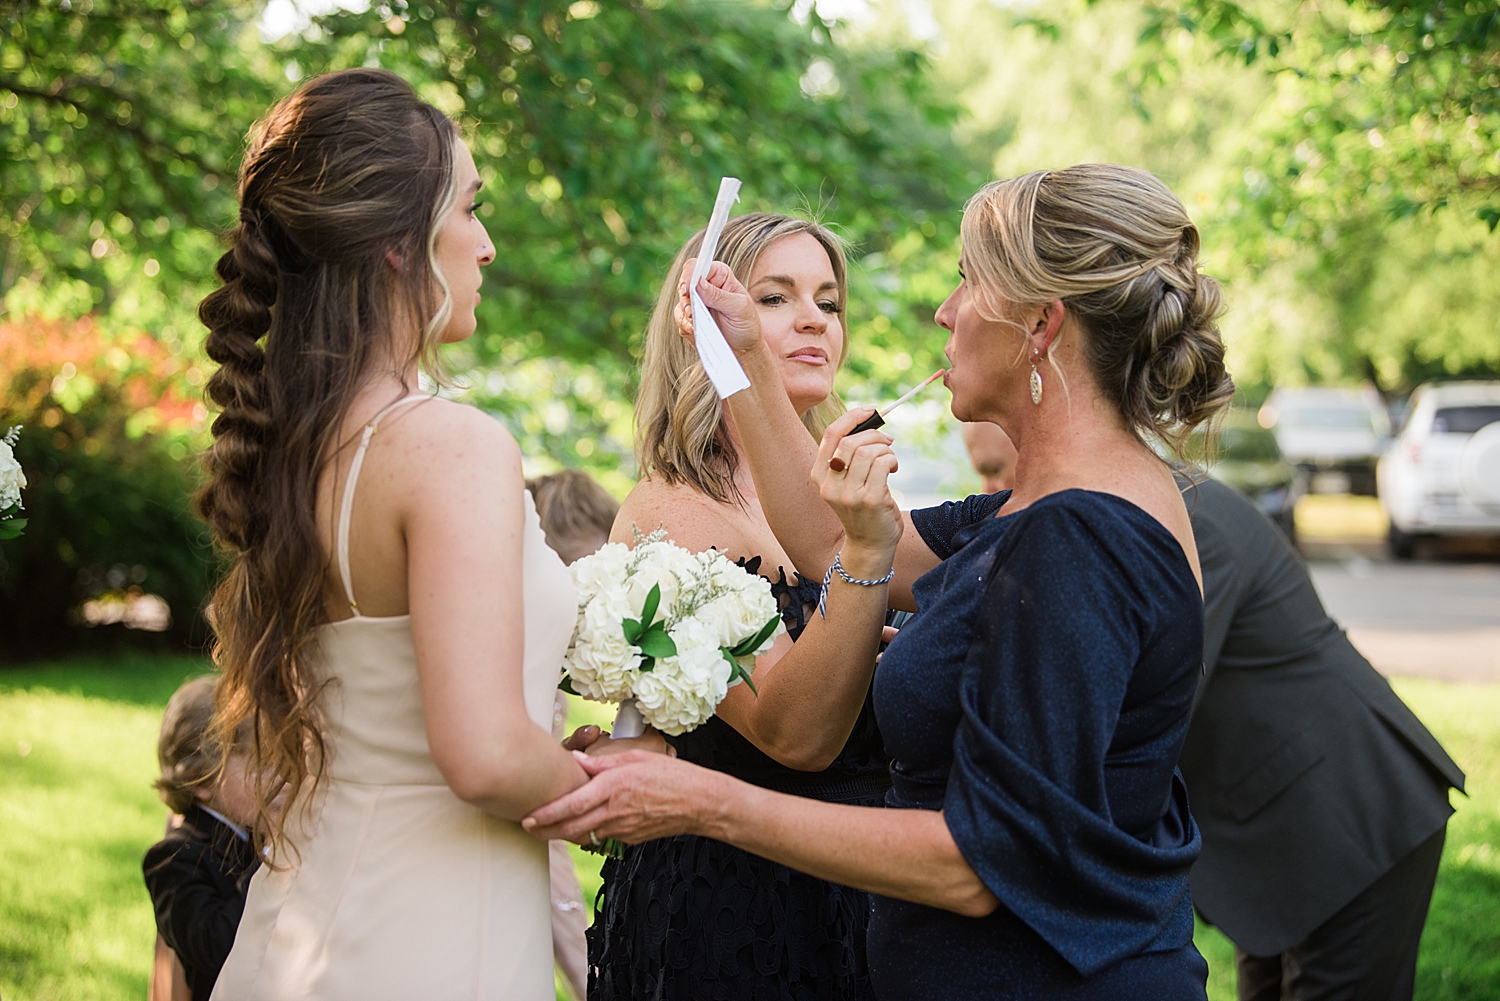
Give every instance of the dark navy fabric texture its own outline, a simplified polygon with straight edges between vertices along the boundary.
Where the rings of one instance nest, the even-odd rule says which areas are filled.
[[[1071,489],[1048,496],[1015,513],[996,517],[1009,494],[973,498],[912,514],[918,533],[945,562],[914,584],[918,613],[885,652],[874,684],[877,719],[894,764],[888,806],[941,810],[961,853],[1001,904],[994,914],[978,919],[876,896],[868,945],[872,981],[880,999],[947,997],[1163,999],[1204,998],[1207,967],[1194,947],[1188,871],[1201,845],[1176,768],[1203,656],[1202,602],[1187,558],[1173,535],[1138,507],[1114,495]]]

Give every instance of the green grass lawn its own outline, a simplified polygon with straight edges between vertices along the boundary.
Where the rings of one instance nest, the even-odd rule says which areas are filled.
[[[176,685],[208,667],[201,659],[116,658],[0,671],[0,997],[10,1001],[54,999],[141,999],[146,993],[153,924],[139,869],[141,854],[161,833],[165,814],[150,785],[155,776],[154,746],[161,710]],[[1489,1001],[1500,995],[1500,686],[1467,686],[1404,678],[1395,687],[1469,773],[1471,797],[1458,797],[1419,965],[1417,996],[1425,1001]],[[1213,929],[1199,928],[1198,942],[1211,963],[1210,998],[1226,1001],[1234,996],[1230,945]],[[587,897],[597,891],[599,858],[580,852],[575,855]],[[602,706],[575,704],[574,721],[608,721]]]

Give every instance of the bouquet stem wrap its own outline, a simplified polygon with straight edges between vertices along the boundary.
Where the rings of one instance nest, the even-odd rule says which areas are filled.
[[[632,698],[621,701],[619,705],[611,733],[612,738],[632,738],[641,736],[645,731],[645,721],[638,708],[636,700]]]

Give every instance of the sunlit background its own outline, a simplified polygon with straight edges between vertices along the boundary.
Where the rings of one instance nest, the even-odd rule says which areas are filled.
[[[987,179],[1095,159],[1150,168],[1177,191],[1203,231],[1204,268],[1227,285],[1225,336],[1239,393],[1219,467],[1313,553],[1371,558],[1402,543],[1373,494],[1373,463],[1305,463],[1290,452],[1288,413],[1310,413],[1306,388],[1341,390],[1344,412],[1387,449],[1419,384],[1458,377],[1500,378],[1500,56],[1494,4],[1352,0],[1067,0],[1005,3],[998,0],[575,0],[403,0],[365,5],[283,0],[12,0],[0,5],[0,430],[23,424],[17,455],[28,477],[26,535],[0,544],[0,662],[67,662],[80,692],[0,703],[0,770],[40,767],[37,749],[148,757],[155,707],[198,660],[170,659],[204,644],[203,598],[215,571],[214,554],[189,505],[209,419],[200,392],[210,369],[195,313],[234,215],[234,172],[248,127],[269,104],[311,74],[359,64],[391,67],[463,124],[486,185],[482,215],[497,245],[474,338],[447,351],[443,392],[492,412],[521,442],[529,474],[581,466],[621,497],[634,481],[631,409],[643,326],[674,250],[706,220],[721,175],[744,179],[741,207],[818,215],[851,243],[850,352],[838,389],[848,402],[888,400],[941,365],[944,336],[931,315],[956,280],[958,223],[965,198]],[[111,920],[81,897],[62,919],[39,884],[0,880],[0,992],[7,997],[136,996],[143,977],[131,945],[90,952]],[[894,484],[909,505],[976,489],[939,386],[892,420],[905,465]],[[1453,928],[1497,926],[1500,877],[1490,846],[1500,842],[1493,769],[1472,776],[1490,798],[1466,838],[1473,893],[1445,911]],[[1424,961],[1421,997],[1495,997],[1500,947],[1492,936]],[[90,811],[90,796],[127,804],[122,859],[159,819],[154,801],[100,782],[28,803],[25,824],[44,824],[48,810]],[[1402,693],[1425,700],[1482,759],[1500,763],[1500,737],[1471,720],[1477,702],[1417,687]],[[0,872],[43,862],[0,837]],[[140,923],[126,865],[118,912]],[[111,732],[101,698],[126,706]]]

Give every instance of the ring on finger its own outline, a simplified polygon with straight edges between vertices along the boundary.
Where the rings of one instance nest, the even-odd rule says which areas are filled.
[[[847,467],[846,461],[836,455],[829,460],[829,467],[832,472],[839,473],[845,471]]]
[[[597,837],[594,830],[589,831],[590,844],[595,847],[599,846],[601,843]]]

